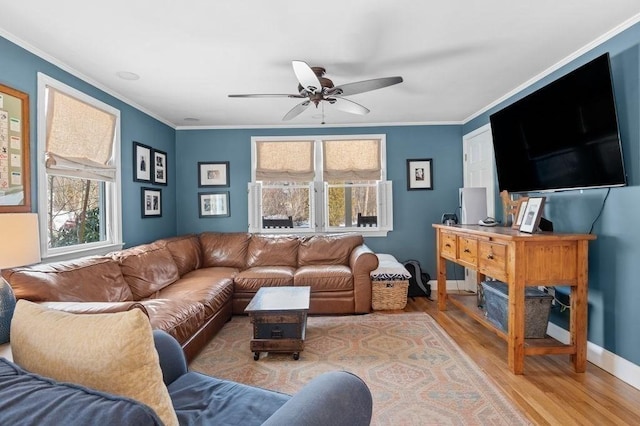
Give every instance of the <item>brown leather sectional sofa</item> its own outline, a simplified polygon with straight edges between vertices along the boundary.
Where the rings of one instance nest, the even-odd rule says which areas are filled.
[[[263,286],[311,286],[310,314],[345,314],[368,313],[371,308],[371,289],[370,272],[378,267],[378,258],[364,243],[362,235],[344,234],[306,236],[282,235],[273,236],[242,233],[207,233],[188,235],[165,239],[119,251],[106,256],[85,257],[75,260],[3,270],[3,275],[12,287],[17,298],[38,302],[57,309],[83,313],[115,312],[141,306],[148,314],[153,328],[166,331],[180,342],[188,359],[192,359],[233,314],[241,314],[257,290]]]

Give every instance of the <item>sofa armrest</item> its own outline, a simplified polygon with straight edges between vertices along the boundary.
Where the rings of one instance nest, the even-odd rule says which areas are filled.
[[[378,267],[378,259],[374,252],[364,244],[362,244],[353,250],[350,257],[350,267],[353,275],[354,283],[354,291],[355,313],[369,313],[371,309],[371,300],[372,298],[370,273]]]
[[[160,366],[163,373],[163,380],[166,386],[170,384],[182,375],[187,373],[188,368],[183,350],[179,343],[169,334],[162,330],[153,330],[154,343],[159,357]]]
[[[288,424],[300,426],[323,426],[327,425],[338,426],[364,426],[370,424],[372,413],[372,398],[369,388],[359,377],[344,371],[336,371],[322,374],[312,380],[264,422],[263,426]]]
[[[120,302],[67,302],[49,301],[47,302],[36,302],[42,306],[50,309],[54,309],[71,313],[82,314],[115,313],[128,311],[134,309],[141,309],[145,315],[149,316],[148,312],[142,303],[132,301]]]

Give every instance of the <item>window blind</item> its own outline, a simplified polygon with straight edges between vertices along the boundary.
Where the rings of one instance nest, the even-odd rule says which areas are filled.
[[[116,174],[116,168],[113,158],[113,147],[117,117],[112,114],[59,91],[51,87],[47,87],[47,107],[46,111],[47,129],[45,155],[45,164],[48,174],[115,182]]]
[[[314,154],[313,141],[258,141],[256,144],[256,181],[293,182],[308,182],[314,180]]]
[[[380,141],[376,139],[368,140],[329,140],[323,141],[324,181],[330,181],[381,180],[381,168]]]

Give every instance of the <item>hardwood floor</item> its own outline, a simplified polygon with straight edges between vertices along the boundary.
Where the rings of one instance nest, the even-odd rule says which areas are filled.
[[[528,356],[525,361],[525,375],[513,375],[507,368],[506,342],[454,307],[449,306],[447,311],[438,311],[436,302],[423,298],[409,299],[405,311],[423,311],[431,315],[457,343],[494,381],[502,390],[536,425],[640,425],[640,391],[618,379],[589,362],[586,373],[574,373],[568,355]]]

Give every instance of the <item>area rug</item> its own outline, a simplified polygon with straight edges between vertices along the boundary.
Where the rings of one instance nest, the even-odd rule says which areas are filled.
[[[264,354],[255,362],[248,345],[253,331],[247,316],[234,316],[204,349],[190,365],[190,369],[221,378],[293,394],[314,377],[326,371],[345,370],[356,374],[366,382],[373,395],[373,425],[509,425],[530,424],[526,417],[504,397],[491,381],[427,313],[376,313],[354,316],[309,317],[304,351],[296,362],[290,354]]]

